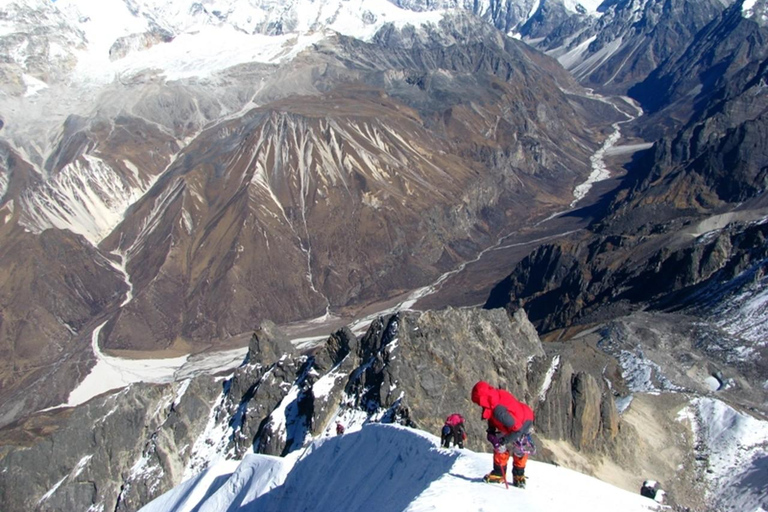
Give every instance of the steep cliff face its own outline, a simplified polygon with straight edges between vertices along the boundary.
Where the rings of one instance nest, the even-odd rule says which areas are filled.
[[[768,161],[762,142],[765,138],[765,27],[744,16],[741,3],[734,4],[695,35],[694,41],[668,61],[635,90],[652,113],[639,124],[646,132],[665,135],[628,165],[630,175],[612,201],[607,215],[592,226],[591,231],[536,250],[520,264],[511,278],[497,288],[488,304],[497,306],[510,300],[525,307],[536,326],[545,331],[617,317],[627,311],[648,307],[684,307],[702,287],[733,282],[741,272],[762,272],[765,255],[759,244],[764,237],[765,197]],[[670,122],[659,122],[665,116]]]
[[[538,13],[525,23],[520,29],[521,34],[537,48],[557,58],[584,85],[605,92],[623,94],[631,87],[647,78],[652,72],[680,50],[686,47],[694,34],[720,15],[725,5],[718,0],[695,1],[691,0],[657,1],[652,0],[631,0],[633,1],[603,2],[598,8],[598,16],[584,13],[565,13],[556,6],[547,6],[543,1]],[[553,20],[562,20],[553,26]]]
[[[741,2],[736,2],[723,11],[689,39],[662,63],[643,81],[630,89],[630,94],[641,102],[649,115],[664,109],[665,114],[652,117],[655,123],[670,118],[665,124],[669,127],[670,121],[684,124],[689,119],[721,102],[731,100],[761,80],[766,56],[766,27],[759,22],[744,15]],[[757,96],[754,89],[749,96]],[[755,114],[759,109],[751,109]],[[740,115],[733,120],[738,122]],[[750,111],[745,109],[742,115]]]
[[[1,482],[4,507],[8,510],[84,510],[93,505],[115,510],[136,510],[151,497],[184,477],[184,462],[189,456],[189,443],[204,428],[208,410],[221,387],[213,379],[162,386],[135,385],[118,393],[102,396],[76,409],[41,413],[3,432],[3,458],[5,470]]]

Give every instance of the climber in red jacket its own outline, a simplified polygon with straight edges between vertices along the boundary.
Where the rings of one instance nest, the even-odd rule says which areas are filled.
[[[512,394],[504,390],[495,388],[486,382],[480,381],[473,386],[471,397],[473,402],[482,407],[482,419],[489,421],[487,438],[494,448],[495,461],[500,458],[496,455],[500,452],[512,452],[513,458],[513,485],[524,488],[525,484],[524,472],[528,457],[533,448],[529,435],[534,419],[534,414],[531,408],[517,400]],[[495,480],[496,473],[501,473],[501,478],[506,481],[506,466],[498,468],[494,464],[494,472],[486,476],[486,480]]]

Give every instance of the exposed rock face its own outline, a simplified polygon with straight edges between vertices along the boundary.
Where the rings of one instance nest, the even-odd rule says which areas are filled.
[[[157,44],[169,42],[173,39],[173,34],[167,31],[158,28],[157,30],[139,34],[118,38],[111,47],[109,51],[110,60],[115,60],[123,58],[133,51],[140,51],[148,49]]]
[[[665,114],[652,117],[653,122],[662,121],[665,117],[680,123],[724,100],[729,100],[743,93],[761,79],[766,55],[766,27],[744,17],[740,3],[736,2],[722,12],[690,39],[642,82],[630,89],[630,94],[642,103],[647,112],[652,114],[663,109]],[[757,115],[762,108],[732,110],[734,124],[738,124],[744,115]],[[754,88],[744,99],[759,99]],[[689,108],[692,102],[694,109]],[[650,121],[648,129],[652,129]]]
[[[547,7],[542,1],[541,14],[533,17],[520,29],[521,34],[538,48],[556,57],[585,85],[604,92],[625,93],[630,87],[643,80],[661,64],[687,45],[694,35],[722,12],[724,4],[718,0],[697,1],[693,0],[660,1],[656,0],[632,0],[634,1],[604,2],[599,9],[602,14],[598,17],[574,13],[563,14],[561,10],[554,16],[549,15],[543,10],[554,11],[556,6]],[[552,19],[563,20],[551,28]]]
[[[550,440],[564,440],[569,442],[577,449],[585,453],[597,453],[606,454],[616,447],[615,441],[619,433],[619,417],[613,398],[613,392],[605,387],[605,383],[586,371],[576,371],[567,357],[556,354],[541,362],[548,364],[548,368],[539,368],[539,373],[544,369],[548,387],[541,390],[537,398],[535,426],[541,437]]]
[[[7,2],[0,9],[0,19],[12,21],[14,29],[0,38],[0,45],[3,55],[7,56],[0,66],[0,73],[3,77],[0,86],[4,93],[15,96],[21,96],[27,92],[29,87],[23,77],[25,73],[43,82],[62,79],[74,68],[77,62],[73,51],[84,46],[83,34],[75,27],[63,20],[52,2],[34,0],[23,2]]]
[[[664,114],[679,120],[663,128],[671,132],[629,166],[633,175],[613,200],[608,216],[595,224],[590,232],[536,250],[519,265],[510,280],[499,285],[487,304],[495,307],[513,300],[512,308],[524,306],[533,322],[543,331],[617,317],[625,312],[645,307],[683,307],[691,301],[701,300],[700,289],[730,282],[742,271],[764,268],[765,252],[759,248],[765,235],[764,215],[768,157],[761,143],[766,133],[766,96],[763,92],[766,29],[742,16],[740,5],[735,4],[697,34],[695,41],[636,90],[660,114],[650,116],[649,124]],[[663,84],[672,85],[669,96],[654,94]],[[692,117],[678,132],[681,110]],[[694,97],[688,94],[691,89],[698,91]],[[711,236],[698,237],[711,230]]]
[[[200,433],[205,425],[207,413],[220,388],[211,378],[165,386],[133,386],[119,393],[103,396],[75,409],[40,414],[11,429],[3,430],[3,472],[0,485],[5,510],[13,511],[32,510],[84,510],[91,506],[112,510],[135,510],[183,477],[184,464],[189,457],[188,443]],[[9,445],[19,446],[9,450]]]
[[[491,308],[506,303],[512,308],[524,307],[540,332],[600,321],[646,307],[671,308],[708,300],[701,290],[725,286],[744,272],[763,272],[767,254],[763,241],[768,234],[768,224],[764,222],[749,224],[734,224],[712,236],[693,238],[700,228],[706,229],[710,225],[706,220],[687,229],[664,234],[633,236],[598,236],[574,242],[563,242],[542,247],[524,259],[509,278],[497,286],[486,305]]]
[[[279,455],[298,449],[314,436],[332,434],[335,420],[400,422],[438,433],[447,414],[460,411],[468,420],[469,446],[487,451],[484,422],[474,419],[477,408],[468,397],[474,382],[483,379],[507,389],[533,406],[537,413],[536,427],[541,440],[566,440],[584,453],[603,453],[598,440],[615,438],[615,407],[599,373],[575,372],[565,358],[558,367],[545,353],[536,332],[521,310],[512,318],[503,310],[447,310],[440,312],[402,313],[375,320],[359,343],[347,328],[335,333],[309,354],[284,353],[267,362],[262,345],[279,346],[284,335],[269,324],[263,325],[253,337],[247,361],[225,380],[204,376],[172,385],[136,386],[98,398],[72,410],[37,415],[23,423],[3,429],[0,492],[4,497],[4,511],[81,509],[94,506],[123,511],[134,510],[208,464],[214,454],[237,458],[250,451]],[[40,460],[56,460],[43,471]],[[23,494],[14,491],[25,481]],[[536,399],[546,393],[545,403]]]
[[[410,420],[425,430],[438,432],[446,416],[453,412],[458,412],[470,419],[478,408],[470,400],[469,391],[478,380],[484,380],[509,390],[522,400],[528,400],[533,393],[527,364],[530,357],[544,356],[538,337],[524,315],[509,319],[503,310],[491,311],[486,316],[474,310],[447,310],[442,312],[428,312],[421,314],[400,314],[380,323],[373,324],[361,342],[365,354],[371,354],[373,361],[357,379],[353,379],[347,389],[356,395],[364,407],[370,402],[390,407],[402,398],[402,403],[410,412]],[[484,448],[484,426],[471,421],[468,426],[469,444],[475,448]]]

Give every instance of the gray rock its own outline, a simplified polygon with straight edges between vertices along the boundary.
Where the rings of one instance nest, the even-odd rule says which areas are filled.
[[[118,392],[101,396],[79,407],[35,415],[5,434],[14,436],[5,440],[1,463],[0,493],[3,497],[3,510],[10,512],[36,510],[44,511],[85,510],[91,507],[113,510],[134,510],[180,481],[189,455],[184,446],[202,432],[214,398],[220,391],[209,378],[171,385],[135,385]],[[182,386],[187,390],[181,395]]]
[[[257,329],[253,334],[249,344],[249,348],[247,356],[247,360],[250,364],[276,361],[285,354],[289,355],[294,353],[294,348],[287,336],[278,327],[273,321],[265,320]]]

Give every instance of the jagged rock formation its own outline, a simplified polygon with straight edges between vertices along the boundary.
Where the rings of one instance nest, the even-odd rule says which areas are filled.
[[[535,406],[540,442],[563,440],[583,453],[602,457],[608,442],[618,438],[619,427],[612,395],[599,373],[585,368],[575,371],[566,357],[546,356],[538,336],[522,311],[511,317],[503,310],[446,310],[441,312],[403,313],[377,319],[359,341],[347,328],[332,334],[322,346],[300,355],[279,341],[284,335],[267,323],[253,335],[246,362],[225,380],[204,375],[174,385],[136,386],[97,398],[75,409],[39,414],[20,424],[3,429],[0,492],[4,497],[4,511],[79,509],[97,506],[124,511],[133,510],[205,466],[215,453],[237,458],[252,450],[277,455],[293,452],[314,436],[333,435],[333,422],[339,420],[399,422],[438,432],[447,413],[462,412],[468,419],[469,444],[475,449],[488,450],[482,422],[471,420],[476,406],[470,402],[469,389],[481,378],[505,387]],[[288,353],[267,355],[264,346],[282,346]],[[23,480],[28,491],[21,495],[12,490]],[[42,459],[56,460],[54,465],[39,466]],[[554,452],[544,456],[558,460]]]
[[[591,231],[536,250],[523,261],[508,280],[498,286],[487,303],[494,307],[512,301],[512,309],[524,305],[536,326],[545,331],[617,317],[625,312],[647,307],[663,308],[684,307],[692,301],[701,301],[700,289],[732,282],[745,270],[756,276],[764,271],[765,203],[767,156],[760,141],[765,139],[765,95],[762,91],[765,28],[743,17],[738,3],[700,32],[686,51],[648,80],[646,92],[663,81],[680,83],[662,103],[650,105],[659,112],[675,112],[686,107],[692,118],[681,127],[677,122],[669,125],[671,132],[628,166],[632,174],[612,200],[608,215],[594,224]],[[694,97],[686,94],[691,88],[698,91]]]
[[[629,93],[643,104],[644,108],[650,115],[644,128],[650,134],[658,122],[668,129],[685,125],[688,120],[710,116],[721,110],[721,118],[727,112],[733,116],[732,123],[739,124],[751,112],[754,117],[763,110],[757,103],[743,108],[723,107],[738,97],[741,102],[760,102],[759,85],[763,79],[766,55],[766,29],[764,25],[744,16],[741,3],[736,2],[716,17],[651,73],[648,78],[630,89]],[[658,126],[654,129],[657,134],[661,132]]]
[[[566,241],[541,247],[526,257],[509,277],[495,288],[487,303],[487,308],[507,304],[512,310],[523,306],[540,332],[599,322],[645,308],[666,309],[702,304],[713,298],[701,290],[726,287],[746,272],[758,278],[764,273],[767,254],[764,242],[768,233],[768,225],[764,221],[753,223],[735,223],[723,229],[716,229],[717,218],[689,225],[688,229],[680,227],[665,234],[585,236],[580,240]],[[730,290],[735,294],[739,286],[735,283]],[[710,236],[700,236],[709,230],[710,225],[712,229]]]
[[[635,0],[631,1],[605,2],[598,8],[599,16],[565,12],[561,7],[543,2],[538,12],[520,28],[520,33],[536,47],[557,58],[584,85],[600,91],[621,94],[645,78],[677,52],[686,46],[694,35],[722,12],[724,4],[718,0],[676,0],[672,1]],[[553,20],[560,20],[553,27]]]
[[[220,385],[211,378],[162,386],[137,385],[114,394],[105,395],[75,409],[41,413],[3,431],[2,452],[4,470],[0,482],[4,511],[38,510],[43,511],[66,510],[84,510],[93,505],[112,510],[136,510],[154,496],[183,477],[184,463],[189,457],[189,444],[204,427],[210,405],[220,390]]]

